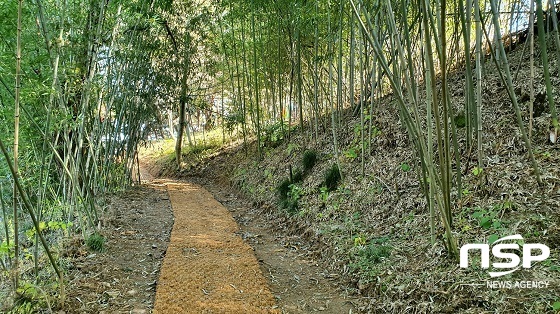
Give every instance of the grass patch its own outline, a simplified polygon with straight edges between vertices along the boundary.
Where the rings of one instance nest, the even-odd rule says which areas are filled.
[[[295,183],[303,182],[303,174],[301,170],[297,169],[293,172],[292,179],[294,184]]]
[[[300,198],[303,193],[303,189],[299,185],[290,183],[290,180],[286,179],[287,180],[282,181],[277,188],[279,195],[279,208],[286,210],[288,214],[293,215],[297,213],[299,207],[298,204]]]
[[[368,264],[375,264],[380,263],[384,259],[389,257],[392,249],[389,245],[381,245],[370,243],[364,247],[358,254],[360,258],[360,262],[364,262]]]
[[[308,150],[304,152],[302,161],[303,165],[304,171],[308,172],[309,171],[314,167],[317,161],[317,153],[313,150]]]
[[[341,178],[340,172],[338,166],[339,165],[334,164],[326,171],[325,176],[325,186],[327,187],[328,191],[335,191]]]
[[[280,200],[284,200],[287,199],[290,188],[291,183],[289,179],[285,179],[278,184],[276,189]]]
[[[354,243],[356,251],[353,252],[352,256],[353,262],[350,263],[351,269],[363,275],[367,278],[372,278],[378,275],[379,264],[380,264],[391,255],[392,247],[387,244],[388,238],[384,237],[376,239],[373,239],[367,242],[364,237],[359,237],[358,241],[354,237]]]
[[[285,210],[289,215],[293,215],[297,213],[298,209],[298,200],[290,198],[286,198],[286,199],[280,201],[280,207]]]
[[[103,252],[105,249],[105,244],[106,240],[103,236],[96,232],[96,233],[91,234],[86,240],[86,245],[92,250],[98,252]]]
[[[205,154],[203,153],[207,153],[210,151],[214,152],[213,151],[221,146],[221,144],[217,142],[213,141],[201,142],[200,141],[195,144],[191,145],[188,145],[186,149],[183,152],[183,156],[186,157],[196,156],[201,157]]]

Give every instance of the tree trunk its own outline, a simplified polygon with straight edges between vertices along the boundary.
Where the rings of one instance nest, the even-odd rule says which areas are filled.
[[[178,168],[181,169],[182,155],[182,150],[183,134],[186,122],[186,105],[187,95],[186,97],[187,89],[188,63],[187,55],[184,60],[184,70],[181,82],[180,100],[179,109],[179,122],[177,135],[175,147],[176,159]],[[186,40],[185,50],[188,51],[189,39]]]

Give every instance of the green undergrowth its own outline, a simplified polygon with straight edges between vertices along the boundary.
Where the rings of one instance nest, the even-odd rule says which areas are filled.
[[[303,183],[307,175],[310,173],[317,161],[317,153],[313,150],[306,150],[303,154],[301,164],[304,170],[303,171],[298,168],[294,170],[291,164],[288,165],[288,177],[282,180],[277,184],[276,188],[278,199],[278,204],[279,208],[285,210],[290,215],[298,214],[299,205],[299,201],[302,195],[306,193],[303,189]]]
[[[252,200],[266,202],[275,206],[276,216],[287,217],[297,230],[316,230],[308,241],[320,240],[325,266],[338,268],[361,294],[387,294],[387,300],[404,292],[415,294],[418,286],[438,285],[438,281],[471,282],[488,276],[487,271],[473,266],[469,271],[457,271],[458,263],[447,256],[443,238],[439,234],[434,244],[430,244],[429,225],[429,212],[418,181],[417,172],[420,168],[407,143],[395,144],[386,134],[392,134],[381,125],[376,125],[372,143],[377,146],[370,156],[366,156],[365,175],[361,176],[359,164],[360,158],[341,156],[339,169],[327,136],[316,144],[302,145],[304,135],[300,132],[292,134],[291,142],[285,141],[277,147],[264,148],[262,161],[255,161],[240,153],[229,158],[232,171],[231,182]],[[504,236],[520,233],[527,242],[553,243],[554,218],[546,215],[547,208],[532,206],[521,201],[510,187],[501,189],[497,184],[520,175],[510,168],[500,165],[479,169],[471,163],[464,175],[460,201],[454,206],[453,229],[457,234],[458,246],[468,243],[491,243]],[[542,313],[544,308],[550,309],[559,296],[546,292],[527,307]],[[560,270],[560,262],[555,257],[535,267],[540,275],[549,277]],[[490,307],[505,308],[499,291],[484,293]],[[539,157],[557,160],[549,149],[540,148]],[[355,141],[343,138],[339,140],[348,145],[339,148],[342,152],[350,151]],[[535,297],[537,292],[520,292],[520,295]],[[463,292],[463,297],[468,299],[475,292]],[[300,169],[303,174],[301,178],[293,174]],[[437,306],[449,307],[444,301]],[[288,172],[292,167],[292,179]],[[419,299],[426,294],[418,294]]]
[[[232,131],[231,136],[227,136],[224,143],[223,132],[221,128],[217,128],[210,131],[191,134],[191,140],[190,144],[186,135],[184,135],[182,153],[182,169],[191,169],[203,163],[210,157],[214,155],[222,149],[224,145],[237,139],[240,135]],[[156,169],[156,173],[160,175],[171,175],[177,170],[177,166],[175,148],[175,139],[171,138],[150,142],[145,145],[140,151],[142,158],[146,160],[151,167]]]
[[[317,152],[313,150],[306,150],[303,154],[302,164],[305,171],[307,172],[311,171],[317,162]]]
[[[53,309],[60,300],[59,285],[56,274],[47,257],[38,236],[42,235],[49,245],[49,249],[62,273],[66,272],[68,263],[72,258],[69,249],[65,244],[71,237],[79,238],[81,229],[77,228],[76,225],[85,226],[87,221],[85,217],[68,222],[64,214],[68,208],[59,201],[45,200],[46,207],[50,211],[37,222],[38,228],[29,220],[19,220],[19,229],[20,233],[19,240],[19,282],[14,292],[12,274],[7,268],[14,259],[14,241],[8,241],[0,235],[0,313],[49,313],[44,309]],[[14,227],[12,218],[4,221],[1,217],[0,222],[3,226],[3,234],[7,233],[12,236]],[[101,203],[102,197],[97,200]]]
[[[351,261],[349,265],[352,271],[359,274],[362,280],[367,282],[372,281],[375,277],[379,275],[382,265],[391,255],[392,248],[388,243],[389,239],[385,237],[376,238],[368,240],[363,236],[356,236],[354,239],[354,247],[350,252],[350,259]]]
[[[333,191],[336,189],[341,178],[340,169],[339,171],[338,165],[334,164],[325,172],[325,179],[324,184],[328,191]]]
[[[256,159],[256,146],[253,142],[246,150],[240,149],[218,161],[232,184],[254,202],[271,204],[273,217],[287,219],[292,229],[301,231],[303,239],[317,246],[325,266],[342,272],[354,290],[364,295],[379,294],[384,305],[403,293],[422,299],[428,296],[417,287],[439,287],[443,291],[451,288],[446,282],[470,283],[488,276],[487,271],[475,266],[467,271],[458,270],[458,263],[447,255],[440,229],[433,245],[430,240],[429,227],[429,211],[418,180],[419,165],[407,141],[396,141],[393,137],[407,138],[403,134],[394,135],[399,129],[389,127],[395,123],[373,125],[372,151],[365,159],[365,175],[360,172],[360,158],[342,155],[338,163],[330,145],[331,139],[327,134],[315,143],[304,144],[309,134],[299,130],[275,145],[262,147],[262,159]],[[471,162],[464,171],[462,191],[452,191],[461,195],[453,210],[453,232],[457,234],[458,246],[468,243],[491,243],[502,237],[518,233],[528,242],[550,244],[553,258],[535,266],[537,275],[547,277],[555,276],[560,270],[560,262],[556,256],[559,228],[560,220],[550,215],[550,204],[529,195],[538,195],[528,176],[508,158],[523,158],[522,152],[508,151],[506,156],[500,156],[502,163],[480,168]],[[537,296],[538,292],[520,291],[518,296],[536,300],[526,307],[542,314],[544,308],[552,309],[553,303],[559,301],[553,290]],[[490,307],[506,309],[500,291],[482,292]],[[559,160],[549,147],[540,145],[538,157],[543,165]],[[341,152],[350,151],[357,142],[341,136]],[[440,308],[447,307],[448,295],[436,293]],[[465,300],[474,297],[476,291],[464,290],[461,295]],[[350,123],[348,136],[357,136],[352,131],[355,121]],[[454,310],[472,305],[458,305]],[[511,278],[522,278],[524,272]],[[532,191],[528,194],[521,193],[525,189]],[[355,149],[357,155],[361,150]]]
[[[89,249],[96,252],[104,252],[105,250],[105,246],[106,238],[100,234],[96,232],[87,237],[85,242]]]
[[[380,125],[374,127],[377,134],[373,141],[378,147],[366,158],[365,175],[360,175],[359,158],[341,157],[339,170],[334,154],[330,151],[328,135],[314,144],[303,145],[305,135],[299,131],[291,135],[290,142],[285,138],[276,147],[266,146],[262,148],[262,159],[255,158],[257,150],[254,141],[246,150],[238,149],[222,158],[209,159],[208,150],[195,148],[189,153],[205,154],[206,167],[224,170],[232,185],[241,191],[252,201],[271,205],[273,217],[287,219],[292,230],[301,230],[303,239],[315,244],[325,266],[340,271],[352,291],[365,295],[387,296],[380,299],[386,305],[394,298],[405,293],[420,299],[427,296],[416,287],[436,286],[448,281],[471,283],[488,275],[486,270],[474,266],[467,271],[458,270],[458,264],[446,255],[441,236],[437,236],[435,244],[430,244],[429,229],[429,214],[417,178],[418,165],[405,144],[400,147],[382,137],[385,129]],[[490,178],[500,182],[513,176],[508,168],[495,169],[491,167],[475,170],[477,165],[472,165],[465,171],[460,204],[454,210],[453,230],[458,234],[459,247],[466,243],[491,243],[502,237],[518,233],[530,242],[551,244],[554,239],[554,225],[559,223],[538,208],[529,206],[510,189],[500,192],[492,180],[481,185],[481,179]],[[538,295],[530,292],[520,292],[519,296],[535,299],[528,307],[538,313],[560,301],[553,291]],[[560,261],[555,257],[534,267],[540,276],[553,276],[560,273]],[[505,308],[499,291],[492,293],[482,292],[490,307]],[[556,160],[549,149],[540,148],[540,157]],[[340,138],[347,146],[340,147],[341,151],[347,151],[354,142]],[[472,292],[463,291],[461,295],[466,299],[473,297]],[[447,301],[437,301],[439,308],[448,307]],[[436,297],[446,300],[447,296],[436,293]],[[557,248],[551,245],[554,257]],[[521,273],[511,278],[523,278]],[[441,291],[451,288],[443,285]]]

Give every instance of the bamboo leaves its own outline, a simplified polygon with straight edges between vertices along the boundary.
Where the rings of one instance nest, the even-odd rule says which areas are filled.
[[[0,167],[4,176],[2,180],[13,184],[13,193],[8,192],[3,183],[1,194],[12,196],[13,213],[6,213],[5,198],[2,198],[3,222],[13,221],[14,230],[6,235],[14,261],[3,266],[10,267],[15,280],[24,282],[38,278],[46,263],[51,265],[61,284],[63,275],[57,264],[59,256],[50,247],[60,239],[45,239],[42,232],[34,232],[46,224],[44,217],[55,217],[68,228],[71,233],[80,232],[87,235],[98,226],[99,196],[106,191],[121,187],[129,182],[138,142],[147,134],[141,125],[151,123],[156,112],[148,94],[153,93],[155,86],[150,82],[154,77],[148,66],[142,67],[149,54],[132,48],[142,42],[140,31],[126,38],[121,31],[136,28],[124,22],[137,24],[140,15],[133,18],[129,10],[126,19],[121,19],[121,6],[102,1],[60,3],[56,1],[44,0],[31,3],[20,1],[10,3],[8,11],[4,2],[0,5],[2,17],[8,12],[17,13],[5,17],[12,22],[1,24],[0,67],[4,68],[10,59],[9,73],[13,76],[2,76],[0,87],[0,110],[2,114],[1,150]],[[17,241],[24,231],[21,225],[33,226],[27,232],[35,247],[31,261],[19,258],[25,253],[18,248]],[[34,268],[34,272],[18,272],[19,264]],[[9,149],[5,143],[14,139],[14,147]]]
[[[144,135],[166,123],[169,135],[177,135],[175,162],[183,167],[185,143],[196,146],[200,134],[220,123],[222,127],[222,141],[226,142],[226,131],[242,135],[247,156],[254,146],[258,158],[267,158],[267,144],[301,139],[289,134],[298,126],[304,134],[302,146],[323,145],[330,148],[327,154],[348,179],[355,173],[351,163],[360,161],[359,177],[366,180],[371,156],[377,153],[378,115],[391,105],[382,96],[393,95],[399,117],[394,123],[406,131],[405,145],[418,157],[406,170],[416,170],[430,215],[430,239],[434,244],[440,232],[451,256],[457,255],[453,215],[462,195],[462,172],[471,176],[473,168],[462,164],[476,150],[476,178],[484,178],[488,145],[483,142],[488,125],[483,97],[486,50],[493,46],[498,53],[491,56],[516,115],[516,120],[537,180],[541,180],[531,144],[532,110],[529,114],[529,131],[524,126],[523,104],[518,100],[501,36],[505,25],[513,26],[513,12],[500,20],[499,13],[503,8],[519,9],[520,3],[489,1],[405,0],[279,1],[229,1],[198,4],[193,1],[137,1],[132,4],[99,0],[66,2],[38,0],[32,10],[22,10],[16,22],[17,3],[0,3],[1,16],[12,22],[1,26],[0,126],[5,143],[16,140],[10,152],[6,147],[5,157],[14,161],[14,173],[27,172],[26,191],[38,191],[28,199],[38,218],[50,200],[63,203],[61,215],[85,234],[95,231],[98,217],[96,195],[129,184],[137,159],[137,147]],[[546,94],[553,132],[558,133],[553,70],[548,68],[543,2],[538,0],[536,12]],[[22,196],[13,177],[13,194],[13,211],[7,216],[31,220],[20,212]],[[446,82],[465,73],[464,89],[457,93]],[[454,123],[464,116],[465,132]],[[26,167],[18,167],[18,159],[26,161]],[[460,69],[462,57],[466,68]]]

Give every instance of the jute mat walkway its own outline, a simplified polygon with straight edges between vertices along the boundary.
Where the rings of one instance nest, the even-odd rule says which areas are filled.
[[[156,299],[153,313],[163,314],[168,313],[280,313],[274,306],[274,299],[261,272],[257,261],[250,246],[243,242],[240,236],[235,234],[238,227],[228,210],[215,200],[211,194],[202,187],[190,183],[166,182],[175,218],[170,240],[157,286]]]

